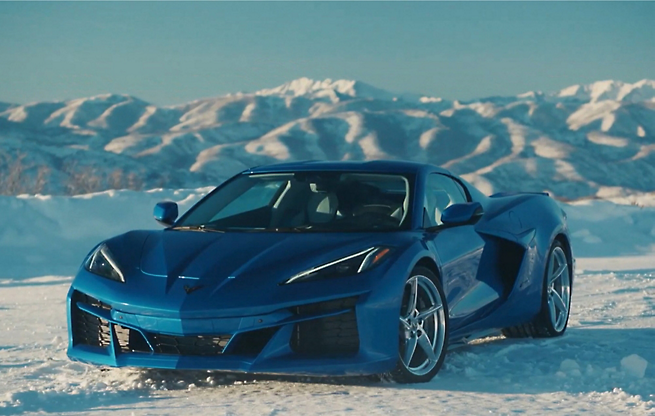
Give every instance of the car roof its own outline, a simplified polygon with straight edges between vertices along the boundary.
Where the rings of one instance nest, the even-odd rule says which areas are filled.
[[[295,172],[296,171],[349,171],[383,173],[409,173],[430,172],[434,171],[442,173],[451,174],[448,170],[429,164],[406,161],[384,160],[374,160],[370,161],[308,161],[290,162],[261,166],[251,168],[243,173]]]

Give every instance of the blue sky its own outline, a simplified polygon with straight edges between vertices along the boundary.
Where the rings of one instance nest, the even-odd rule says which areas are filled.
[[[318,79],[357,79],[394,92],[417,92],[454,99],[465,99],[493,95],[511,95],[530,90],[553,91],[569,85],[615,78],[629,82],[655,77],[655,2],[581,2],[551,3],[518,2],[344,3],[340,2],[220,3],[191,2],[173,3],[49,3],[0,3],[0,101],[20,103],[87,96],[106,92],[127,93],[158,104],[171,104],[238,91],[254,91],[303,76]]]

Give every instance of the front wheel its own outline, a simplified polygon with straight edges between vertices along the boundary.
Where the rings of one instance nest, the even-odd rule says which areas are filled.
[[[448,343],[448,309],[443,291],[436,276],[428,268],[418,267],[413,270],[405,285],[399,320],[399,357],[397,367],[391,374],[393,380],[400,383],[417,383],[430,381],[438,372],[444,360]]]

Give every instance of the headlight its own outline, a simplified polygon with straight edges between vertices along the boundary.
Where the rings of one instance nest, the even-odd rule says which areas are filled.
[[[281,284],[318,280],[329,278],[342,277],[354,275],[370,269],[381,263],[388,255],[392,249],[388,247],[372,247],[365,250],[320,266],[315,267],[295,275]]]
[[[123,275],[112,256],[107,246],[103,243],[96,248],[88,257],[85,261],[84,266],[85,269],[90,272],[106,278],[124,283],[125,280]]]

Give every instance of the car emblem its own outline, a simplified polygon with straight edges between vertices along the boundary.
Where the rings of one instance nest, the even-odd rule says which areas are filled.
[[[186,293],[189,294],[190,294],[199,289],[203,287],[203,285],[192,286],[184,285],[183,287]]]

